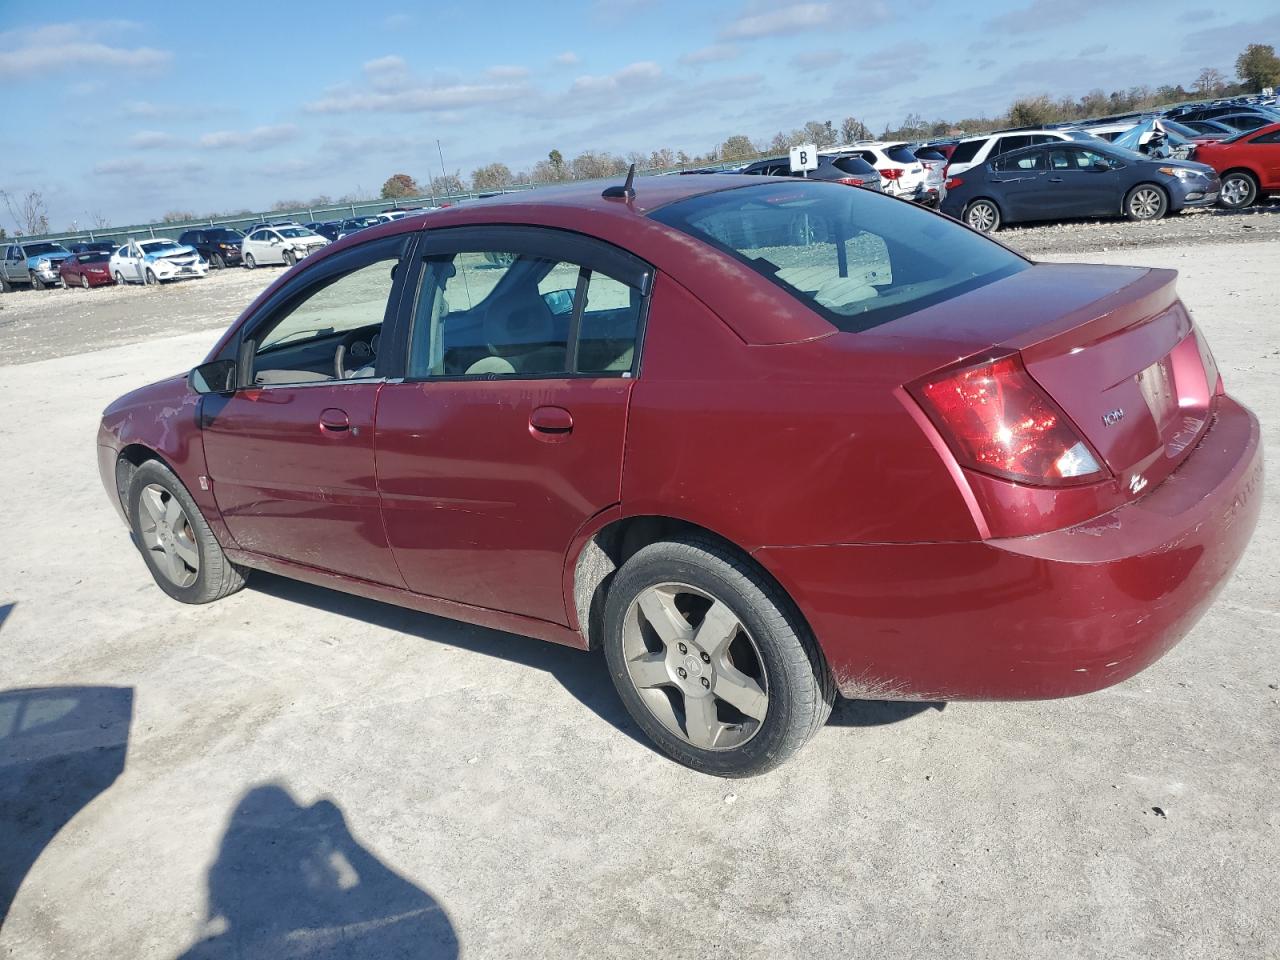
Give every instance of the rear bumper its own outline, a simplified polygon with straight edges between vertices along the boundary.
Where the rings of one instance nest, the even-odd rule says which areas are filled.
[[[866,699],[955,700],[1049,699],[1092,692],[1127,679],[1158,659],[1189,631],[1226,581],[1249,541],[1260,510],[1263,472],[1258,422],[1248,410],[1226,397],[1220,397],[1213,425],[1180,468],[1143,498],[1083,524],[1045,535],[975,542],[763,548],[755,554],[800,604],[825,653],[843,696]]]

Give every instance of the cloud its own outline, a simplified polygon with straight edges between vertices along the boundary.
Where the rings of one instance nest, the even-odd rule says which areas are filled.
[[[186,178],[194,178],[204,173],[207,169],[204,164],[193,160],[151,162],[135,158],[119,158],[98,163],[92,169],[93,174],[100,176],[146,178],[159,175],[166,176],[180,176]]]
[[[1030,4],[995,17],[988,21],[987,27],[994,31],[1012,34],[1023,34],[1053,30],[1061,28],[1064,9],[1061,0],[1034,0]],[[1074,0],[1070,5],[1070,13],[1073,21],[1094,12],[1115,7],[1113,0]]]
[[[680,55],[679,63],[686,65],[698,65],[716,62],[722,62],[736,59],[740,54],[740,48],[730,44],[714,44]]]
[[[120,70],[146,70],[166,66],[172,59],[172,52],[148,47],[127,47],[111,45],[105,41],[108,36],[132,25],[126,23],[84,21],[49,25],[33,29],[0,33],[0,77],[89,68],[108,68]]]
[[[578,54],[572,51],[566,51],[556,55],[553,59],[553,63],[560,66],[570,66],[578,64],[581,59]]]
[[[398,55],[389,55],[367,61],[362,66],[362,71],[371,85],[376,89],[386,91],[400,90],[412,84],[412,74],[406,61]]]
[[[624,89],[649,86],[662,79],[662,71],[659,65],[651,61],[641,61],[629,65],[612,74],[596,76],[584,75],[576,78],[570,88],[570,95],[609,93]]]
[[[515,80],[527,78],[531,71],[527,67],[516,65],[496,65],[486,69],[486,75],[497,80]]]
[[[525,85],[509,83],[482,83],[439,86],[417,86],[394,92],[367,91],[349,91],[337,92],[318,100],[304,104],[304,110],[311,113],[330,114],[361,112],[419,113],[440,111],[509,101],[527,92]]]
[[[835,49],[818,49],[820,50],[803,51],[790,58],[789,63],[792,67],[802,72],[812,72],[831,67],[843,61],[846,56],[845,52]]]
[[[1080,49],[1078,56],[1084,58],[1096,56],[1106,52],[1108,48],[1108,44],[1094,44]]]
[[[202,135],[198,141],[200,146],[207,149],[235,149],[256,152],[295,141],[301,136],[297,127],[291,124],[270,126],[260,126],[248,131],[217,131]]]
[[[1211,60],[1234,66],[1235,57],[1248,42],[1269,42],[1280,34],[1280,13],[1256,20],[1239,22],[1187,33],[1183,39],[1183,50],[1204,60]]]
[[[796,3],[758,13],[745,12],[730,22],[721,32],[722,37],[728,39],[750,39],[802,32],[826,26],[835,20],[835,3],[825,2],[821,3]]]
[[[904,41],[883,48],[858,60],[856,65],[859,70],[871,72],[886,70],[897,70],[909,67],[926,56],[931,51],[927,43]]]
[[[164,149],[179,146],[185,142],[181,138],[169,133],[159,131],[145,130],[133,134],[128,141],[129,146],[138,149]]]

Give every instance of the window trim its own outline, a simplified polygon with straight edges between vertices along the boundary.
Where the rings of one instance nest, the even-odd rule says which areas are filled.
[[[400,380],[411,383],[484,381],[520,383],[537,380],[638,378],[656,270],[652,265],[624,249],[599,238],[572,230],[523,224],[483,224],[423,230],[419,246],[414,252],[413,291],[403,298],[405,306],[401,312],[403,332],[396,341],[402,347]],[[548,373],[501,375],[494,373],[410,376],[410,362],[427,259],[466,252],[510,251],[569,263],[579,268],[579,278],[566,348],[566,367],[577,366],[577,339],[585,299],[581,294],[585,267],[588,275],[598,272],[639,292],[640,300],[632,362],[630,370],[580,372],[569,370]]]
[[[399,376],[401,353],[394,341],[383,347],[389,336],[397,336],[400,325],[394,321],[399,314],[406,284],[412,271],[403,268],[416,261],[417,234],[402,233],[369,241],[307,265],[299,275],[289,280],[258,309],[241,323],[236,333],[215,359],[237,359],[236,392],[247,389],[268,390],[381,382]],[[349,380],[317,381],[302,381],[295,383],[257,384],[250,381],[252,351],[256,342],[253,337],[266,324],[276,319],[282,311],[296,305],[315,287],[335,275],[353,272],[390,256],[382,256],[383,252],[393,250],[400,246],[400,265],[384,311],[383,326],[374,376]]]

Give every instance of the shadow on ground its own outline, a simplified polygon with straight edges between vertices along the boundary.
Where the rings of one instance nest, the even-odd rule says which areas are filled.
[[[84,807],[114,782],[124,768],[133,707],[133,689],[118,687],[72,686],[0,691],[0,928],[26,874],[57,833]]]
[[[467,624],[261,572],[256,570],[249,586],[268,595],[427,640],[502,659],[549,673],[572,695],[601,718],[649,749],[653,746],[628,715],[616,693],[603,656],[539,640]],[[885,725],[902,721],[930,709],[942,710],[946,704],[872,701],[853,701],[838,699],[828,724],[833,726],[858,727]]]
[[[304,807],[280,784],[264,784],[247,791],[233,812],[217,858],[209,872],[206,926],[201,939],[178,960],[275,960],[286,957],[305,957],[309,960],[380,960],[393,957],[450,960],[459,956],[458,940],[446,912],[434,898],[395,872],[354,839],[339,808],[326,798]]]

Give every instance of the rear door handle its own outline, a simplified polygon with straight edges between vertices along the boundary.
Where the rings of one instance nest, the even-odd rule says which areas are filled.
[[[320,413],[319,422],[321,429],[332,432],[343,432],[348,430],[350,426],[349,417],[345,411],[337,408],[327,408]]]
[[[534,409],[529,418],[530,433],[536,438],[542,440],[553,441],[565,438],[571,433],[573,426],[573,419],[571,413],[566,409],[556,406],[542,406]]]
[[[1059,176],[1057,177],[1053,177],[1049,178],[1049,182],[1058,183],[1063,182],[1063,178]]]

